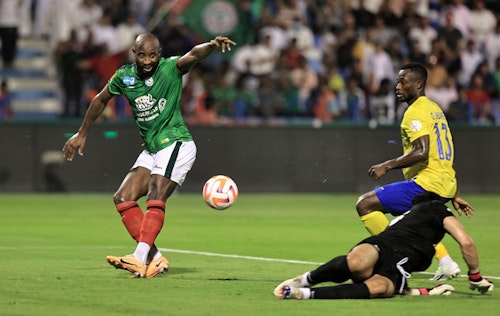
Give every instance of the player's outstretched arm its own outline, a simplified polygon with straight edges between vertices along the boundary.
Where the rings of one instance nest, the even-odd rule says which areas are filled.
[[[459,243],[463,258],[468,267],[469,287],[472,290],[477,290],[482,294],[492,291],[494,287],[493,283],[481,275],[480,270],[477,249],[474,242],[471,237],[466,231],[463,225],[453,216],[448,216],[443,221],[444,227],[449,234]]]
[[[218,47],[220,47],[223,53],[231,50],[231,45],[236,45],[236,43],[230,39],[226,37],[222,36],[218,36],[208,42],[199,44],[194,47],[187,53],[179,58],[177,62],[177,66],[180,71],[184,73],[188,72],[195,64],[202,61],[206,58]]]
[[[101,114],[105,108],[108,101],[114,96],[109,92],[107,84],[96,97],[92,100],[86,113],[83,121],[77,133],[76,133],[71,137],[67,140],[62,149],[64,158],[69,161],[72,161],[77,152],[81,156],[83,156],[83,150],[85,145],[87,133],[90,127]]]

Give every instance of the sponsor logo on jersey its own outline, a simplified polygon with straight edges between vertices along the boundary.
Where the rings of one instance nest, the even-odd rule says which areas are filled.
[[[134,85],[135,83],[135,78],[133,77],[125,76],[123,79],[123,84],[128,85]]]
[[[137,109],[141,111],[145,111],[151,109],[154,105],[156,102],[156,100],[151,96],[153,95],[149,94],[146,96],[142,96],[135,99],[134,102]]]

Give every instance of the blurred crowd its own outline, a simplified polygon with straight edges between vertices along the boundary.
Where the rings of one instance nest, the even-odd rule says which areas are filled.
[[[188,124],[277,124],[292,119],[306,119],[318,126],[333,122],[348,122],[393,125],[400,120],[405,107],[395,99],[394,88],[398,69],[408,61],[424,62],[428,69],[427,96],[438,103],[451,121],[480,125],[493,125],[500,120],[500,14],[493,1],[433,0],[234,0],[235,5],[244,15],[250,26],[247,42],[239,43],[229,55],[216,53],[185,76],[182,108]],[[63,117],[81,116],[92,97],[99,91],[120,65],[133,61],[130,48],[136,35],[149,30],[159,37],[165,57],[182,54],[204,39],[186,23],[185,17],[171,10],[176,0],[37,0],[33,10],[34,36],[47,39],[52,54],[53,66],[52,72],[61,82]],[[132,115],[122,98],[116,98],[103,117],[110,120],[128,119]]]

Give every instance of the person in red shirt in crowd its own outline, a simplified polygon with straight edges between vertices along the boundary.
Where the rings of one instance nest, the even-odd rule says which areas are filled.
[[[479,73],[475,73],[471,79],[471,83],[469,87],[466,91],[466,96],[468,100],[472,106],[473,116],[474,120],[481,124],[495,121],[491,113],[491,102],[490,97],[486,91],[483,87],[483,79]]]

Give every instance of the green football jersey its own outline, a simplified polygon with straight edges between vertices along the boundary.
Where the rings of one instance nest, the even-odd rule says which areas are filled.
[[[176,62],[179,57],[173,57],[169,58],[160,58],[158,66],[152,77],[145,79],[140,78],[136,73],[136,64],[128,64],[123,66],[116,71],[114,75],[108,82],[108,88],[111,94],[117,95],[122,94],[125,96],[131,106],[136,123],[140,129],[140,134],[144,141],[143,147],[151,153],[155,153],[167,147],[176,141],[191,141],[192,137],[186,125],[182,116],[180,105],[182,90],[182,73],[177,69]]]

